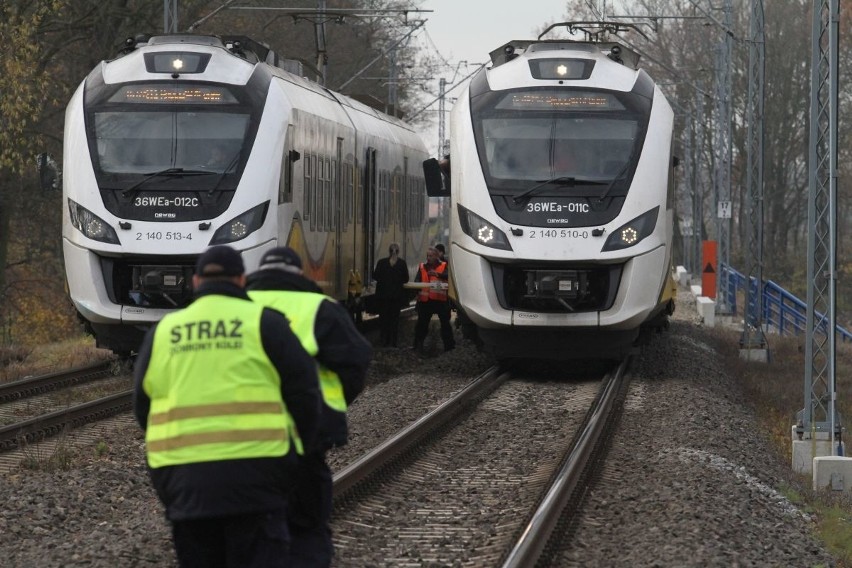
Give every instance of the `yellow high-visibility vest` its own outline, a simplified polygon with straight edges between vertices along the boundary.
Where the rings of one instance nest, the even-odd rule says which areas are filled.
[[[304,349],[313,357],[320,351],[314,332],[316,317],[321,304],[325,300],[335,301],[324,294],[310,292],[286,290],[252,290],[247,292],[252,300],[281,312],[289,319],[291,328],[300,341]],[[318,363],[318,374],[323,401],[330,408],[339,412],[346,412],[347,407],[340,378],[335,372]]]
[[[260,323],[263,306],[238,298],[221,295],[208,295],[198,299],[185,309],[166,315],[158,325],[154,336],[150,362],[143,379],[143,389],[151,400],[146,433],[147,461],[152,468],[212,461],[283,456],[289,452],[291,437],[298,452],[301,447],[294,423],[281,396],[281,377],[264,351],[260,335]]]

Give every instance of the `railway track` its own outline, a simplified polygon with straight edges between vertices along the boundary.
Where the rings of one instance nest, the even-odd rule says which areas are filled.
[[[606,426],[611,423],[627,385],[627,360],[605,376],[581,381],[530,382],[520,370],[500,371],[493,367],[445,403],[340,472],[334,478],[335,503],[333,526],[341,566],[460,565],[519,567],[532,565],[554,545],[549,535],[564,524],[582,494],[584,473],[601,447]],[[531,459],[543,449],[550,455],[546,461]],[[510,416],[527,415],[523,421]]]
[[[115,363],[105,362],[30,378],[0,385],[0,453],[7,452],[42,441],[92,422],[96,422],[131,409],[131,395],[128,376],[115,376]]]
[[[43,441],[81,426],[103,420],[132,409],[132,392],[128,378],[115,378],[117,362],[108,361],[0,384],[0,453],[12,451],[23,446]],[[359,329],[366,334],[378,333],[377,318],[369,318],[359,323]],[[108,378],[112,382],[104,386],[107,395],[97,395],[97,387],[91,388],[85,387]],[[405,311],[409,317],[413,309]]]

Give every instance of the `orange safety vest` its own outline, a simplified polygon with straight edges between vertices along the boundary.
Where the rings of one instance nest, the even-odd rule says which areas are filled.
[[[429,276],[428,271],[424,263],[419,264],[420,276],[420,281],[429,283],[435,285],[420,290],[418,294],[418,302],[435,301],[439,301],[446,302],[448,299],[447,290],[439,287],[440,283],[445,282],[440,277],[447,269],[447,264],[445,261],[440,263],[434,270],[437,274],[436,276]]]

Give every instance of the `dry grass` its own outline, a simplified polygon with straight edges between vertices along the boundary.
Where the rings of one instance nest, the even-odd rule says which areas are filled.
[[[789,337],[767,336],[771,361],[767,364],[744,361],[739,356],[739,341],[741,332],[733,329],[717,328],[712,333],[717,351],[721,354],[728,369],[742,380],[747,402],[752,405],[757,414],[760,428],[767,433],[778,455],[788,464],[792,464],[792,449],[791,428],[804,404],[806,337]],[[811,478],[790,473],[794,482],[787,490],[787,497],[817,518],[818,536],[837,558],[839,567],[852,567],[852,498],[848,492],[811,491]],[[837,343],[835,378],[839,417],[852,416],[852,345]]]
[[[88,336],[82,334],[58,343],[34,346],[0,346],[0,383],[9,382],[30,376],[34,376],[113,359],[113,355],[109,351],[95,348],[93,339]]]

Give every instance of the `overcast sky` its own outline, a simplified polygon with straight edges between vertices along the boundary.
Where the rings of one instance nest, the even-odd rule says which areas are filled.
[[[539,28],[545,24],[562,20],[568,0],[528,0],[521,2],[509,2],[498,0],[424,0],[421,9],[434,11],[422,15],[427,19],[426,30],[443,56],[454,62],[465,60],[471,63],[488,61],[488,52],[513,39],[535,39]]]
[[[489,62],[489,52],[511,40],[524,39],[535,39],[545,24],[562,21],[567,3],[574,0],[529,0],[509,3],[505,0],[424,0],[420,8],[434,12],[419,15],[428,20],[425,26],[426,33],[418,40],[419,44],[433,50],[437,48],[441,56],[454,67],[461,61],[467,61],[471,66],[458,68],[458,75],[454,78],[454,71],[449,70],[444,76],[449,87],[475,69],[472,64]],[[437,151],[437,102],[430,109],[429,115],[435,117],[432,127],[423,134],[428,149],[433,153]],[[459,94],[464,88],[460,86],[450,92],[450,96]],[[453,106],[447,103],[447,111]],[[447,117],[447,127],[449,130],[449,117]]]

